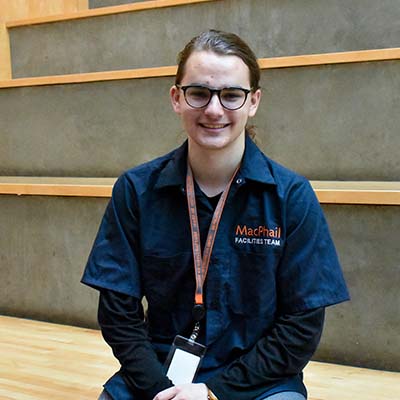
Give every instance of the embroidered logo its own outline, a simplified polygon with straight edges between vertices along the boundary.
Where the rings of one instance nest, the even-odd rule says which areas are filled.
[[[253,244],[260,245],[281,246],[281,227],[276,227],[272,229],[266,226],[261,225],[256,227],[249,227],[246,225],[237,225],[235,231],[235,243],[240,244]]]

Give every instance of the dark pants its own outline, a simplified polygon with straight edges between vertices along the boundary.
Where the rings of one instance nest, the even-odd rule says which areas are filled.
[[[297,392],[283,392],[275,394],[274,394],[265,398],[265,400],[306,400],[304,396],[301,394]],[[113,399],[108,395],[106,391],[103,391],[100,396],[98,400],[119,400],[117,399]]]

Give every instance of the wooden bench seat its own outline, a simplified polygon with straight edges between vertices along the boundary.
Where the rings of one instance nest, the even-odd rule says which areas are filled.
[[[118,367],[118,363],[103,340],[99,331],[16,318],[0,316],[0,398],[6,400],[92,400],[97,398],[102,384]],[[371,370],[316,362],[312,362],[306,367],[305,376],[311,400],[398,400],[400,391],[400,373]]]
[[[0,194],[25,195],[64,196],[93,197],[110,197],[116,178],[85,178],[63,177],[22,177],[2,176],[0,179]],[[324,204],[363,204],[386,205],[400,205],[400,182],[374,182],[362,181],[356,182],[346,181],[310,181],[320,202]]]

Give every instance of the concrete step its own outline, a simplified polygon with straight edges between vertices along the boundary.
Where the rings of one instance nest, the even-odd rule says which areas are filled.
[[[126,169],[162,154],[179,145],[185,138],[178,119],[173,112],[169,103],[168,91],[173,82],[171,77],[0,89],[0,175],[73,176],[114,177]],[[389,61],[262,70],[263,99],[254,122],[258,127],[260,147],[271,157],[311,179],[318,180],[348,180],[397,181],[400,173],[397,150],[400,146],[399,125],[400,61]]]
[[[39,76],[72,73],[174,65],[177,53],[189,39],[203,29],[214,28],[237,32],[253,47],[258,57],[269,57],[393,47],[398,46],[400,11],[397,0],[354,0],[350,3],[339,0],[324,2],[317,0],[286,1],[276,0],[220,0],[169,7],[151,9],[84,18],[79,13],[79,19],[35,24],[34,20],[29,21],[29,25],[8,24],[11,44],[13,77]],[[98,10],[88,10],[87,16],[94,15]],[[138,2],[128,7],[137,7]],[[122,5],[123,11],[128,5]]]
[[[0,235],[1,263],[8,268],[1,268],[0,291],[0,314],[11,315],[84,326],[96,326],[97,294],[79,283],[83,269],[108,199],[104,198],[0,195],[0,225],[7,235]],[[329,309],[326,327],[321,345],[316,357],[321,360],[388,370],[398,371],[400,367],[399,361],[400,345],[398,338],[398,327],[400,323],[398,290],[400,282],[395,272],[398,268],[398,234],[400,226],[400,206],[328,205],[322,206],[329,222],[353,301]]]

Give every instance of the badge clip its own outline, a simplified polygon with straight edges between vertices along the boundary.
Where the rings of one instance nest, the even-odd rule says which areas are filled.
[[[185,338],[181,336],[176,336],[165,364],[166,372],[167,377],[176,385],[188,383],[192,383],[196,376],[207,348],[203,345],[195,342],[198,332],[194,339],[192,339],[196,330],[196,326],[201,327],[197,322],[190,339]]]

